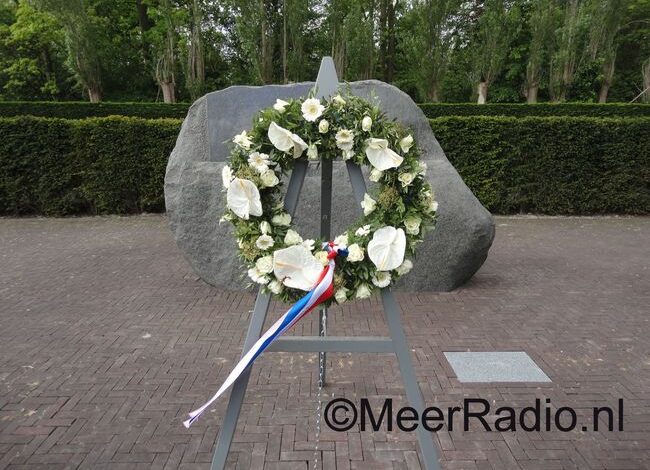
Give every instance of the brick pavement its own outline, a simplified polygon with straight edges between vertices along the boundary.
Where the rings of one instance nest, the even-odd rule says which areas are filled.
[[[226,401],[221,401],[188,431],[180,425],[185,413],[208,397],[221,382],[239,354],[254,297],[206,286],[192,273],[172,241],[162,215],[125,218],[0,219],[0,468],[207,468]],[[554,406],[573,406],[585,421],[593,406],[615,405],[618,398],[625,398],[625,432],[487,432],[474,425],[470,432],[446,431],[434,435],[447,469],[650,469],[650,359],[648,218],[498,218],[495,244],[484,267],[467,286],[449,294],[398,294],[406,319],[406,331],[427,405],[458,405],[464,397],[480,397],[498,405],[529,406],[537,398],[551,398]],[[312,469],[316,367],[316,355],[273,354],[257,360],[229,460],[229,468]],[[348,433],[323,432],[321,445],[324,469],[419,468],[414,435],[402,432],[360,432],[355,428]],[[525,350],[554,381],[550,384],[459,384],[441,351]],[[394,356],[330,354],[327,396],[368,397],[374,402],[390,396],[405,404]],[[331,334],[386,334],[386,330],[377,298],[331,310]],[[311,318],[296,327],[297,334],[315,333],[317,324]],[[282,305],[273,305],[270,318],[280,313]]]

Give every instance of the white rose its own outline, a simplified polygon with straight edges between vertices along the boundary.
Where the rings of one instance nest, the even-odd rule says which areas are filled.
[[[273,108],[281,113],[283,113],[285,110],[286,106],[290,105],[289,104],[289,103],[283,100],[279,99],[277,99],[275,105],[274,103]]]
[[[364,225],[356,230],[355,235],[360,236],[367,236],[370,232],[370,225]]]
[[[315,122],[322,114],[325,108],[320,102],[320,100],[316,98],[308,98],[302,103],[301,108],[302,114],[304,119],[309,122]]]
[[[368,132],[371,130],[372,124],[372,120],[369,116],[365,116],[362,120],[362,130],[366,132]]]
[[[409,134],[409,135],[400,140],[399,144],[401,149],[403,153],[407,153],[409,151],[413,144],[413,139],[412,135]]]
[[[227,189],[230,185],[230,184],[234,177],[233,173],[231,169],[227,164],[222,170],[222,182],[224,189]]]
[[[289,226],[291,222],[291,216],[287,213],[281,213],[283,214],[279,214],[272,217],[271,222],[273,225],[280,226]]]
[[[291,229],[289,229],[286,234],[284,239],[284,243],[289,246],[292,245],[296,245],[302,243],[303,240],[301,236],[295,231]]]
[[[343,150],[342,152],[342,156],[343,160],[347,160],[351,159],[354,155],[354,151],[350,150]]]
[[[359,299],[365,299],[371,296],[371,291],[370,287],[366,284],[363,284],[357,289],[356,294],[356,298]]]
[[[364,214],[366,216],[373,212],[375,210],[376,206],[376,201],[370,197],[366,192],[364,195],[364,199],[361,203],[361,207],[363,208]]]
[[[398,176],[398,180],[401,182],[403,187],[407,187],[408,186],[412,183],[416,176],[412,173],[406,172],[408,173],[402,173]]]
[[[343,248],[347,247],[348,243],[349,243],[348,239],[348,235],[347,232],[336,237],[334,240],[335,245],[336,245]]]
[[[271,273],[273,270],[273,259],[271,255],[268,255],[257,259],[256,264],[256,268],[260,273],[265,274]]]
[[[279,294],[283,290],[283,286],[281,282],[277,280],[272,280],[268,285],[269,290],[273,293],[275,294]]]
[[[398,275],[404,275],[408,273],[412,269],[413,265],[412,261],[407,259],[404,259],[403,263],[398,267],[395,270]]]
[[[331,100],[337,105],[342,106],[346,104],[346,101],[342,98],[340,94],[338,94]]]
[[[404,225],[408,234],[417,235],[420,230],[421,218],[414,216],[410,216],[404,219]]]
[[[308,147],[307,152],[307,156],[309,160],[317,160],[318,158],[318,150],[316,144],[310,144]]]
[[[351,262],[358,262],[363,260],[364,258],[364,251],[357,243],[350,245],[348,248],[348,255],[347,260]]]
[[[370,173],[369,177],[370,181],[375,182],[379,182],[379,181],[383,176],[383,171],[381,171],[375,168],[373,168]]]
[[[264,250],[266,250],[270,248],[274,245],[274,241],[273,238],[268,235],[264,234],[259,237],[258,237],[256,241],[256,245],[259,249]]]
[[[320,251],[314,254],[315,259],[324,266],[328,264],[328,253],[325,251]]]
[[[349,290],[343,287],[342,287],[338,289],[337,289],[335,294],[335,298],[337,302],[337,303],[341,304],[345,302],[347,299],[348,294]]]
[[[251,148],[252,142],[248,136],[246,129],[239,134],[235,136],[232,140],[235,144],[247,150]]]
[[[427,168],[428,168],[426,163],[424,162],[419,162],[419,169],[418,173],[423,176],[426,175]]]
[[[324,119],[319,122],[319,124],[318,129],[321,134],[324,134],[328,132],[329,128],[329,122],[326,120]]]
[[[279,182],[279,180],[274,171],[270,169],[266,169],[260,176],[260,178],[265,188],[266,187],[271,187],[276,186]]]
[[[260,230],[262,234],[267,234],[271,232],[271,225],[266,221],[262,221],[260,224]]]
[[[389,272],[385,271],[377,271],[372,279],[372,283],[377,287],[382,288],[386,287],[390,284],[391,280],[391,276]]]
[[[340,129],[335,136],[336,141],[336,145],[339,149],[348,151],[353,149],[354,143],[354,132],[350,130],[346,129]]]
[[[436,201],[432,201],[430,204],[429,208],[429,212],[437,212],[438,208],[438,202]]]
[[[303,246],[309,250],[309,251],[313,251],[314,249],[315,241],[312,239],[307,239],[302,242],[302,246]]]
[[[260,272],[259,272],[257,268],[250,268],[248,271],[248,275],[253,281],[253,282],[261,284],[266,284],[270,281],[269,277],[264,275]]]

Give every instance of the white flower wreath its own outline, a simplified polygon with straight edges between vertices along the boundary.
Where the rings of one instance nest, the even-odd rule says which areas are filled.
[[[361,204],[364,216],[333,241],[337,246],[347,248],[348,256],[337,261],[334,281],[335,299],[339,304],[353,298],[361,299],[369,297],[375,288],[386,287],[411,270],[416,245],[422,241],[426,230],[434,225],[437,206],[430,186],[424,176],[427,166],[419,161],[419,151],[412,136],[400,125],[389,119],[374,105],[358,97],[338,95],[324,102],[312,97],[302,100],[278,100],[273,107],[263,110],[256,116],[251,131],[245,130],[233,138],[234,145],[229,164],[222,169],[223,185],[227,193],[227,208],[222,220],[229,220],[233,225],[241,258],[247,267],[249,278],[284,301],[293,302],[313,287],[327,261],[327,252],[322,249],[323,240],[305,239],[291,227],[291,216],[283,210],[281,176],[289,172],[297,159],[341,158],[371,167],[369,179],[377,184],[376,191],[365,195]]]

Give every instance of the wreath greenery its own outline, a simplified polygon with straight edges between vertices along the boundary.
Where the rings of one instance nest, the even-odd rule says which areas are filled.
[[[293,302],[303,296],[307,286],[296,288],[296,284],[308,282],[315,258],[321,267],[327,264],[327,254],[323,249],[323,240],[305,240],[291,227],[291,217],[283,209],[283,176],[291,171],[297,159],[350,159],[360,165],[370,165],[370,180],[376,184],[361,204],[365,215],[334,240],[337,245],[347,247],[349,256],[338,259],[334,279],[335,299],[339,304],[349,299],[370,297],[374,289],[385,287],[410,271],[416,247],[434,224],[437,207],[432,190],[425,177],[426,165],[419,161],[420,152],[411,135],[403,126],[387,117],[376,105],[347,93],[322,101],[312,97],[288,101],[278,100],[275,105],[259,112],[254,118],[252,128],[235,136],[229,163],[223,170],[223,183],[227,196],[227,207],[222,219],[232,222],[241,260],[247,268],[250,279],[285,302]],[[298,270],[294,276],[283,277],[279,259],[287,260]]]

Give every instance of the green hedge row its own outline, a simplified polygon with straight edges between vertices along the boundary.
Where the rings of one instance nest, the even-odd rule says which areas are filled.
[[[431,125],[446,154],[469,186],[488,209],[495,213],[588,214],[616,213],[625,214],[650,214],[650,118],[606,118],[564,117],[533,118],[495,117],[450,117],[431,120]],[[0,215],[56,215],[155,212],[164,210],[163,181],[167,159],[175,143],[181,121],[169,119],[150,120],[128,117],[91,118],[82,120],[30,117],[0,118]]]
[[[167,159],[174,145],[180,126],[180,120],[148,120],[126,117],[91,118],[82,120],[30,117],[0,118],[0,214],[10,215],[42,214],[47,215],[96,214],[116,214],[164,211],[163,180]]]
[[[513,103],[500,103],[479,105],[474,103],[424,103],[419,105],[427,117],[432,118],[455,116],[514,116],[518,117],[535,116],[579,116],[602,117],[631,117],[650,116],[650,104],[634,104],[614,103],[604,104],[582,103],[541,103],[537,104]]]
[[[525,213],[552,214],[650,214],[650,118],[528,117],[524,118],[504,117],[474,117],[439,118],[430,121],[435,134],[449,159],[481,202],[492,212],[500,214]]]
[[[25,101],[7,102],[0,101],[0,117],[11,117],[25,115],[71,119],[82,119],[90,117],[102,117],[114,115],[139,117],[152,119],[159,118],[166,118],[183,119],[186,115],[190,105],[186,103],[167,104],[163,103],[111,102],[98,103],[80,102],[69,102]]]

